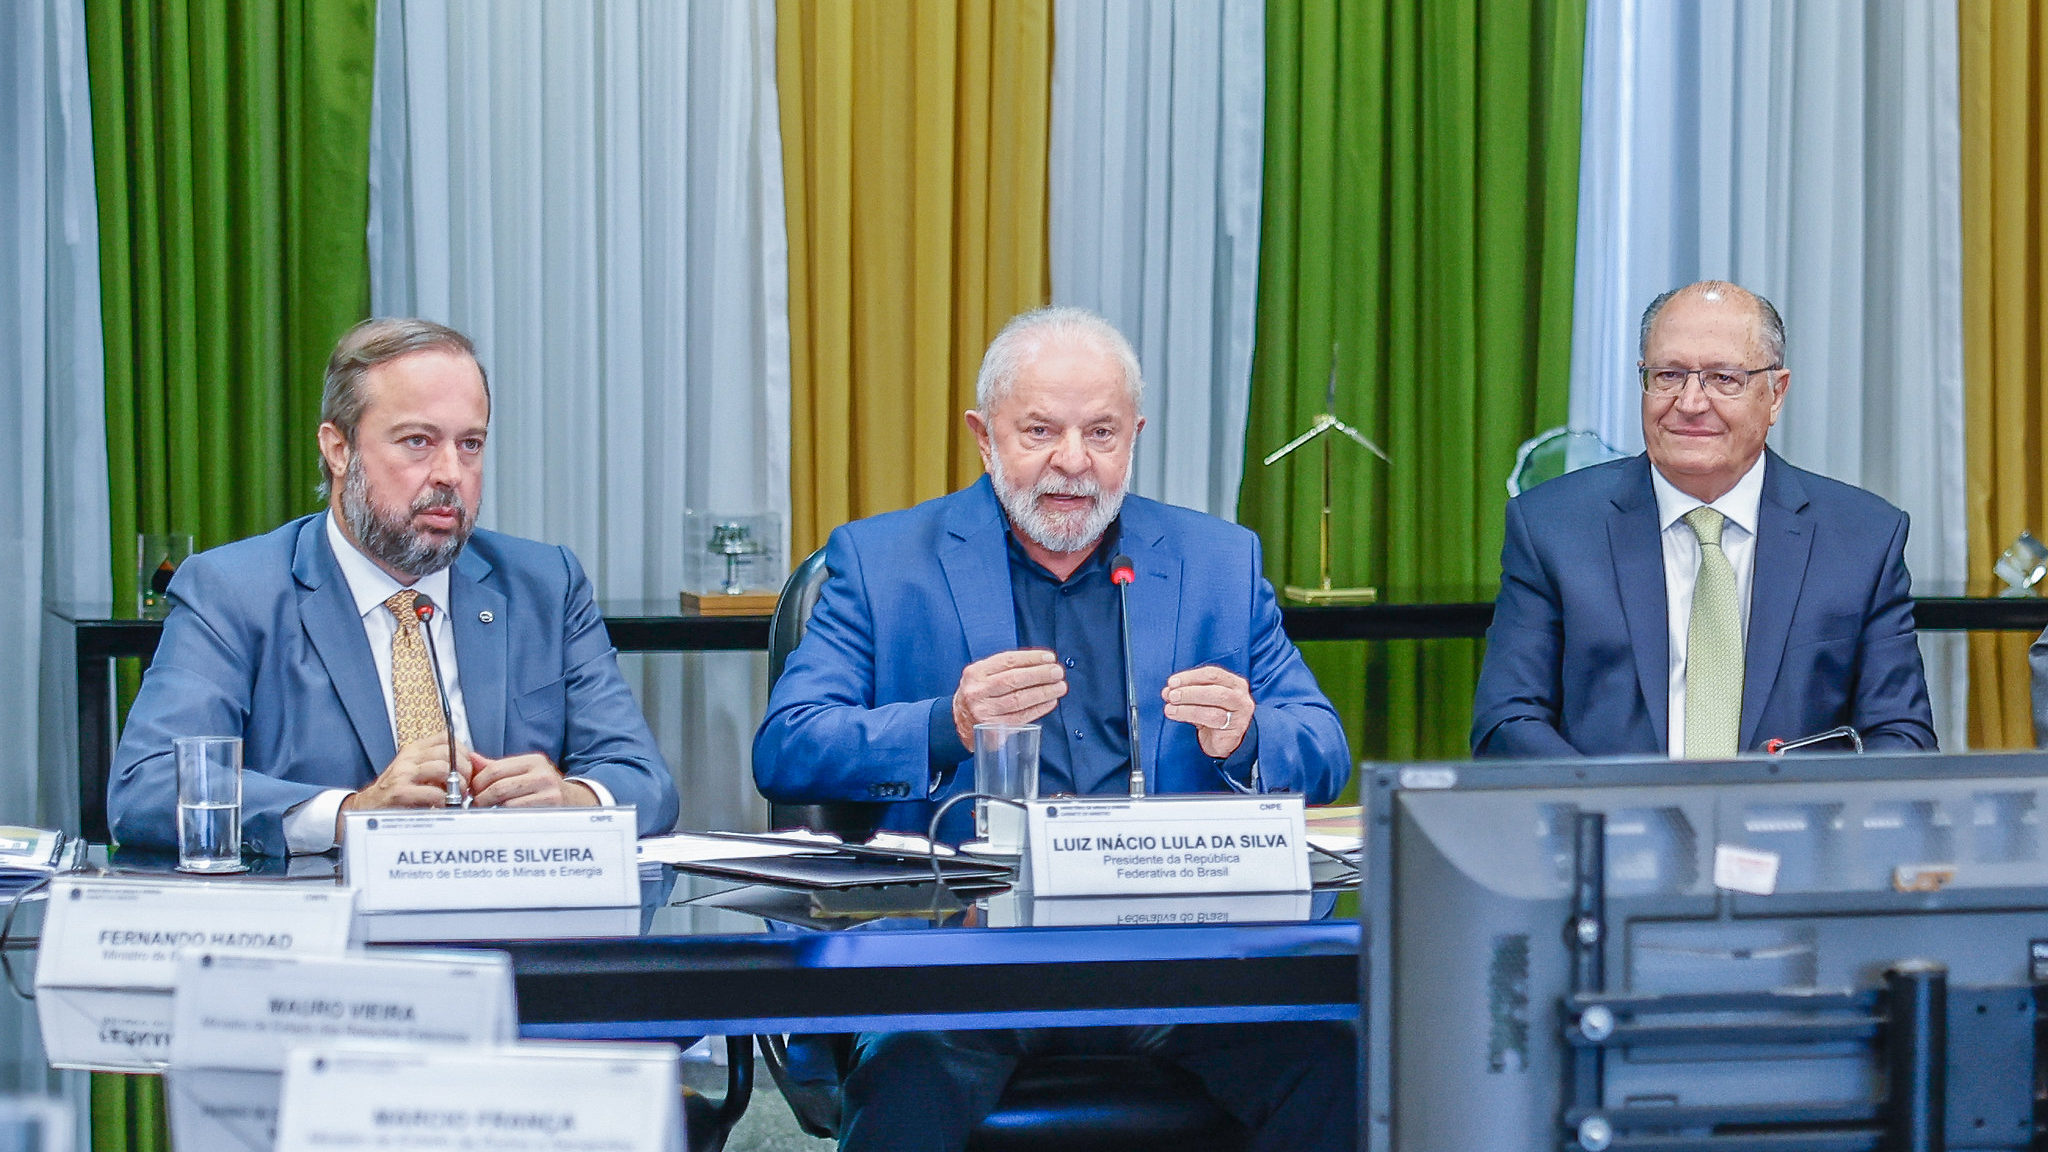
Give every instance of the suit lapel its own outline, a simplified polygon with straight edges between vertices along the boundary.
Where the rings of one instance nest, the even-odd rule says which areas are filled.
[[[315,515],[302,526],[294,552],[293,573],[299,588],[299,610],[303,629],[321,661],[349,719],[373,774],[391,762],[396,752],[390,716],[364,630],[351,591],[336,562],[326,535],[326,516]]]
[[[1669,744],[1669,625],[1660,528],[1646,454],[1622,473],[1622,479],[1611,499],[1613,509],[1608,518],[1608,536],[1624,621],[1634,655],[1640,688],[1660,749]]]
[[[1755,746],[1759,736],[1757,729],[1781,668],[1799,588],[1803,585],[1812,542],[1811,525],[1805,511],[1807,501],[1801,485],[1775,453],[1767,454],[1752,568],[1750,612],[1745,657],[1741,749]],[[1807,733],[1771,733],[1790,739]]]
[[[970,663],[1017,647],[1016,621],[1005,539],[1006,526],[986,474],[948,507],[945,537],[939,543],[939,557],[968,648]]]
[[[449,615],[455,631],[456,669],[471,742],[476,750],[491,757],[504,756],[508,745],[507,719],[509,630],[512,626],[505,596],[487,579],[493,567],[472,548],[465,548],[450,574]]]
[[[1183,558],[1170,544],[1143,499],[1132,497],[1124,501],[1118,548],[1131,559],[1137,576],[1129,591],[1130,633],[1140,721],[1141,748],[1149,794],[1158,790],[1158,765],[1165,732],[1164,703],[1161,693],[1168,678],[1178,670],[1174,663],[1180,647],[1178,632],[1181,601]]]

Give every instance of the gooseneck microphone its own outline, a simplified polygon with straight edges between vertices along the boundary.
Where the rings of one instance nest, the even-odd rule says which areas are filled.
[[[438,655],[429,623],[436,610],[430,601],[416,602],[414,609],[421,626],[437,691],[437,699],[443,716],[449,751],[448,772],[445,783],[444,807],[457,808],[465,806],[467,799],[457,764],[457,743],[444,679],[438,663]]]
[[[1864,753],[1864,746],[1859,732],[1853,727],[1844,725],[1819,733],[1789,740],[1774,738],[1765,743],[1764,750],[1767,755],[1777,756],[1786,752],[1834,740],[1847,739],[1856,754]]]
[[[1143,799],[1146,794],[1145,774],[1140,749],[1140,724],[1132,653],[1128,590],[1135,577],[1134,565],[1127,555],[1119,553],[1111,560],[1111,580],[1118,587],[1122,640],[1122,658],[1127,710],[1127,719],[1130,762],[1130,797]]]

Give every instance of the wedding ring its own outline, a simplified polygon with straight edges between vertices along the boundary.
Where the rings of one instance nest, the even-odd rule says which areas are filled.
[[[1226,720],[1221,730],[1230,730],[1234,722],[1234,712],[1226,710]]]

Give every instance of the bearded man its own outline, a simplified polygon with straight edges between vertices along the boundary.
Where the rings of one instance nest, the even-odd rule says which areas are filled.
[[[174,737],[230,734],[244,739],[243,843],[265,855],[319,853],[337,846],[346,809],[439,808],[447,802],[451,767],[473,807],[634,805],[641,835],[669,830],[679,813],[675,784],[620,670],[585,573],[569,550],[476,529],[490,408],[489,384],[468,338],[442,325],[415,319],[372,319],[346,333],[328,360],[319,433],[327,508],[267,533],[202,553],[180,567],[169,588],[174,604],[118,747],[108,798],[113,835],[122,844],[174,848],[177,818]]]
[[[1125,494],[1141,418],[1142,379],[1132,347],[1108,322],[1080,309],[1053,307],[1015,317],[988,347],[977,382],[977,409],[965,414],[988,473],[967,490],[835,529],[825,549],[828,575],[806,633],[774,687],[753,748],[757,785],[772,800],[790,804],[867,801],[883,804],[881,826],[924,833],[937,804],[972,787],[972,728],[979,722],[1042,723],[1040,794],[1127,792],[1131,769],[1117,595],[1108,561],[1120,553],[1131,558],[1130,633],[1147,793],[1300,791],[1313,803],[1333,800],[1350,773],[1340,721],[1285,633],[1254,533],[1211,516]],[[1020,1056],[1061,1051],[1144,1050],[1188,1068],[1254,1133],[1254,1148],[1355,1148],[1353,1035],[1340,1024],[1288,1024],[1103,1030],[870,1034],[859,1039],[859,1064],[845,1082],[841,1148],[956,1150],[995,1102]],[[970,816],[964,803],[947,814],[941,838],[964,840]]]

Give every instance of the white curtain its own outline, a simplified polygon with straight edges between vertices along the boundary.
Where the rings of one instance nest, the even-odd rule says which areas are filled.
[[[104,614],[110,599],[109,515],[96,205],[83,8],[81,0],[24,0],[0,7],[0,92],[9,96],[0,124],[0,353],[8,367],[0,376],[0,523],[0,698],[8,711],[0,729],[0,753],[13,768],[0,774],[0,821],[76,826],[76,719],[69,627],[60,613]]]
[[[1061,0],[1056,7],[1050,150],[1049,261],[1054,301],[1100,311],[1133,340],[1147,379],[1146,429],[1140,439],[1133,490],[1234,520],[1244,454],[1257,281],[1264,110],[1264,5],[1258,0]]]
[[[1959,594],[1968,571],[1964,518],[1957,13],[1954,5],[1888,0],[1856,5],[1767,0],[1591,0],[1588,10],[1571,420],[1631,452],[1642,448],[1636,363],[1639,314],[1656,293],[1701,278],[1730,279],[1770,297],[1787,321],[1791,391],[1772,443],[1794,464],[1876,491],[1912,515],[1908,561],[1921,594]],[[1938,734],[1951,750],[1963,747],[1966,665],[1961,634],[1921,634]]]
[[[76,730],[70,631],[59,611],[103,612],[110,597],[109,516],[96,206],[82,0],[17,0],[0,8],[0,185],[0,455],[0,707],[0,822],[77,827]],[[86,1146],[86,1076],[45,1068],[32,1004],[0,992],[0,1033],[12,1038],[0,1063],[0,1093],[64,1094],[72,1106],[81,1149]]]
[[[483,511],[486,525],[573,548],[611,608],[645,600],[651,612],[675,612],[682,587],[684,511],[780,514],[786,535],[789,511],[787,270],[771,1],[548,3],[537,0],[385,0],[380,4],[372,139],[371,274],[374,311],[437,318],[474,337],[493,381],[494,411]],[[624,663],[680,783],[685,827],[755,827],[766,818],[748,769],[752,730],[765,705],[765,664],[758,654],[629,657]]]

